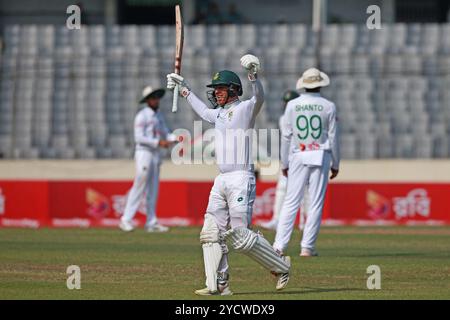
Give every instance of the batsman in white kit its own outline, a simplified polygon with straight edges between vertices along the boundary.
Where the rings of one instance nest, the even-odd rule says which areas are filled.
[[[134,229],[133,220],[145,193],[146,197],[145,201],[147,218],[145,226],[146,232],[164,232],[168,231],[168,227],[159,224],[157,217],[155,212],[159,186],[159,178],[160,166],[162,162],[162,149],[169,148],[172,144],[176,142],[176,137],[171,133],[166,124],[164,119],[158,111],[160,99],[164,96],[166,90],[162,89],[153,90],[149,85],[143,91],[140,103],[145,103],[148,105],[138,112],[134,121],[135,155],[136,169],[136,173],[133,185],[128,195],[124,213],[121,219],[119,226],[122,230],[128,232]]]
[[[181,96],[185,97],[197,114],[204,120],[215,124],[215,154],[220,173],[216,178],[210,194],[200,238],[202,245],[206,278],[206,288],[194,291],[198,295],[232,295],[229,285],[228,247],[226,241],[238,252],[243,253],[256,261],[278,278],[276,289],[280,290],[286,287],[289,278],[290,258],[279,254],[261,234],[255,232],[250,229],[256,187],[252,154],[252,134],[235,134],[254,130],[255,119],[261,108],[264,100],[263,88],[257,77],[257,73],[260,67],[259,59],[252,55],[246,55],[241,58],[241,64],[248,72],[248,77],[252,85],[253,95],[250,100],[240,101],[239,97],[243,94],[241,81],[236,73],[226,70],[220,71],[213,76],[212,83],[206,87],[213,88],[208,93],[208,97],[215,108],[210,109],[194,94],[181,76],[174,73],[168,75],[168,89],[174,89],[178,84]]]
[[[280,215],[276,233],[275,241],[273,245],[276,250],[285,251],[292,233],[295,217],[304,193],[305,187],[309,183],[309,206],[308,215],[301,243],[301,256],[316,256],[315,244],[319,233],[324,202],[328,181],[328,173],[331,167],[331,179],[335,178],[339,171],[340,156],[339,151],[337,126],[336,107],[334,103],[322,97],[319,89],[329,85],[329,77],[314,67],[305,71],[297,84],[297,89],[305,88],[306,92],[301,94],[298,98],[291,100],[286,107],[284,126],[282,130],[281,159],[283,173],[287,176],[287,191]]]

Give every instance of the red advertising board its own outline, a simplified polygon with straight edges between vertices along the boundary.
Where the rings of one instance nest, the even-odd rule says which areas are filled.
[[[0,181],[0,226],[9,227],[116,227],[123,212],[128,192],[132,184],[132,181],[25,181]],[[450,190],[450,184],[378,183],[338,183],[329,185],[323,213],[323,220],[325,224],[375,225],[380,224],[450,224],[450,204],[447,200]],[[202,225],[212,182],[163,181],[160,185],[157,209],[157,214],[161,222],[168,225]],[[254,206],[254,220],[267,220],[271,218],[275,194],[275,183],[258,182],[257,195]],[[141,226],[145,221],[145,205],[143,201],[136,216],[136,222]]]
[[[330,214],[330,218],[348,223],[358,224],[362,223],[389,224],[409,224],[420,223],[435,224],[450,223],[450,203],[446,200],[450,193],[450,184],[414,184],[388,183],[390,184],[376,183],[367,184],[361,183],[345,183],[332,185],[332,190],[329,194],[332,207]]]
[[[49,222],[49,193],[47,181],[21,181],[19,182],[7,180],[2,180],[0,183],[0,226],[11,227],[27,227],[36,228],[45,225]]]
[[[78,226],[82,227],[97,226],[117,226],[120,217],[123,213],[126,203],[127,195],[133,183],[125,181],[67,181],[65,182],[51,182],[49,188],[52,200],[50,202],[50,213],[52,226]],[[179,182],[165,182],[160,184],[159,195],[157,207],[157,214],[161,221],[171,225],[189,225],[196,222],[189,217],[189,191],[187,183]],[[145,198],[140,205],[138,212],[135,217],[135,222],[139,225],[145,224]]]

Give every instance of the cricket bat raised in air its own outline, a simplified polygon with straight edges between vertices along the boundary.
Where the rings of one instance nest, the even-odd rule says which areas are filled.
[[[183,24],[180,7],[181,6],[177,5],[175,7],[176,26],[176,36],[175,59],[175,68],[174,72],[177,74],[180,74],[181,70],[182,53],[183,49],[184,37],[184,29]],[[172,108],[172,112],[177,112],[178,103],[179,89],[178,84],[174,89],[173,101]]]

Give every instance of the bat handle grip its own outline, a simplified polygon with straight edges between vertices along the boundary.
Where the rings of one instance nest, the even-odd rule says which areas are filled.
[[[174,86],[173,97],[172,112],[175,113],[176,113],[178,108],[178,104],[179,90],[179,85]]]

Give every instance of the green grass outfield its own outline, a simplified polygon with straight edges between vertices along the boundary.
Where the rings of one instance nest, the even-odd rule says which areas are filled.
[[[279,293],[275,291],[275,279],[254,261],[243,255],[235,252],[230,253],[231,287],[235,294],[231,297],[198,297],[193,294],[194,289],[202,288],[204,284],[203,263],[198,237],[199,228],[174,228],[167,234],[148,234],[141,229],[127,234],[115,229],[0,229],[0,299],[283,299],[450,299],[450,227],[323,227],[318,242],[319,258],[299,258],[298,253],[299,231],[295,230],[287,253],[292,257],[293,266],[291,278],[287,288]],[[78,265],[81,269],[81,290],[68,290],[66,286],[66,270],[69,265]],[[366,270],[369,265],[378,265],[381,269],[381,290],[368,290],[366,286],[367,277]],[[272,242],[274,232],[264,232],[265,236]]]

